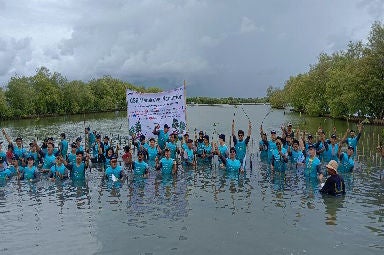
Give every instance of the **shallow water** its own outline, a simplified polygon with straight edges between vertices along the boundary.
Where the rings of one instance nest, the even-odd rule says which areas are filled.
[[[326,253],[347,254],[382,254],[384,250],[384,179],[380,174],[382,167],[374,152],[375,142],[379,127],[366,127],[360,145],[367,144],[354,173],[343,175],[346,182],[347,195],[338,198],[321,196],[318,191],[318,184],[305,180],[296,169],[290,169],[283,175],[271,175],[266,165],[260,161],[257,153],[258,127],[268,111],[268,106],[244,106],[244,111],[239,107],[210,107],[196,106],[188,108],[189,131],[204,129],[210,134],[226,133],[228,138],[234,111],[236,120],[236,129],[247,127],[247,114],[252,121],[254,138],[250,145],[248,158],[252,161],[252,170],[249,163],[244,175],[229,175],[215,165],[211,168],[205,166],[181,170],[177,177],[162,178],[153,171],[148,179],[136,179],[131,176],[124,183],[112,183],[104,180],[101,173],[95,169],[87,173],[86,182],[73,183],[69,180],[62,182],[52,182],[44,178],[36,183],[12,180],[0,186],[0,254],[44,254],[48,253],[65,254],[263,254],[322,254]],[[19,135],[27,138],[55,135],[66,132],[72,139],[82,133],[85,124],[114,138],[114,143],[125,143],[126,118],[122,112],[105,114],[40,120],[19,121],[2,123],[12,137]],[[328,127],[336,125],[339,130],[345,130],[347,126],[354,124],[314,118],[307,118],[274,110],[264,121],[265,130],[279,129],[280,125],[289,121],[312,132],[316,130],[319,122]]]

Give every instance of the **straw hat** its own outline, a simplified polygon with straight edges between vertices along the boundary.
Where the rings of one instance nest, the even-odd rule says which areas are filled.
[[[326,168],[329,170],[333,170],[337,175],[338,171],[337,173],[338,164],[335,160],[331,160],[326,166]]]

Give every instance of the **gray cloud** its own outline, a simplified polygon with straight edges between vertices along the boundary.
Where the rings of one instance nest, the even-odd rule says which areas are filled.
[[[256,1],[242,1],[240,5],[234,1],[202,0],[86,1],[51,1],[43,5],[39,2],[31,1],[0,1],[0,12],[4,25],[0,33],[0,60],[11,65],[0,67],[0,79],[3,83],[16,73],[30,75],[40,66],[45,66],[66,76],[70,79],[78,79],[87,80],[108,74],[140,85],[169,88],[181,85],[183,80],[187,80],[189,95],[227,96],[255,97],[264,95],[268,85],[282,86],[289,76],[306,71],[321,52],[331,52],[345,48],[349,40],[361,40],[367,37],[372,22],[379,17],[377,11],[382,14],[382,3],[377,1],[330,1],[306,1],[302,0],[284,1],[273,0],[263,3]]]

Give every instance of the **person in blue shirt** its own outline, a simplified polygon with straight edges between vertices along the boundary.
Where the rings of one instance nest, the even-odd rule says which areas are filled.
[[[66,135],[65,133],[61,133],[60,136],[59,149],[60,153],[63,157],[64,158],[65,158],[68,152],[68,141],[66,139]]]
[[[64,161],[62,156],[60,153],[56,158],[56,162],[52,167],[51,165],[49,177],[54,181],[57,178],[62,179],[60,180],[67,179],[69,176],[69,172],[65,165],[64,166]]]
[[[242,164],[245,163],[246,152],[247,146],[250,140],[251,133],[252,127],[251,123],[249,120],[248,127],[248,131],[247,136],[244,140],[244,131],[242,130],[238,130],[238,138],[236,137],[235,132],[235,122],[233,119],[232,126],[232,134],[234,146],[236,150],[236,158],[239,159]]]
[[[92,157],[91,162],[94,163],[100,163],[104,162],[105,158],[105,155],[107,155],[106,150],[108,149],[105,149],[104,144],[105,143],[101,142],[101,135],[99,134],[96,135],[96,140],[93,144],[92,149]],[[109,150],[109,147],[108,148]]]
[[[85,136],[86,142],[85,146],[89,149],[90,147],[91,149],[96,140],[96,136],[94,132],[91,132],[90,127],[86,127],[85,130]]]
[[[236,151],[235,147],[231,147],[229,151],[229,157],[226,158],[224,155],[220,154],[219,154],[220,159],[221,159],[224,164],[226,168],[226,171],[234,173],[237,173],[244,172],[244,170],[242,166],[242,163],[236,157]],[[220,153],[220,151],[218,152]]]
[[[77,152],[76,153],[76,158],[74,163],[69,163],[65,161],[64,163],[69,170],[70,172],[70,177],[73,179],[79,180],[81,179],[85,179],[85,171],[88,166],[88,160],[84,156],[84,152],[79,151]]]
[[[37,150],[37,146],[38,147],[36,142],[35,140],[29,144],[30,146],[30,148],[28,152],[27,153],[28,157],[32,156],[34,159],[34,165],[37,167],[39,163],[39,154]]]
[[[55,165],[56,157],[56,156],[54,153],[54,144],[50,142],[48,143],[47,144],[47,151],[46,153],[41,150],[39,150],[39,155],[40,153],[42,160],[43,158],[43,163],[41,167],[41,171],[44,172],[49,172],[51,168],[51,167]],[[40,149],[39,147],[38,149]]]
[[[8,168],[13,176],[14,175],[21,176],[24,170],[23,166],[20,165],[20,161],[18,155],[16,154],[14,154],[12,158],[12,164],[10,164]]]
[[[134,175],[138,176],[147,177],[149,174],[149,166],[144,160],[144,153],[143,151],[139,151],[137,155],[138,159],[132,163],[132,168]]]
[[[71,146],[71,150],[69,154],[67,155],[66,160],[68,163],[73,164],[77,161],[76,160],[77,147],[76,143],[72,143]]]
[[[352,172],[354,168],[354,147],[350,146],[349,145],[346,152],[341,152],[341,148],[342,146],[340,142],[338,152],[340,163],[338,171],[343,172]]]
[[[305,138],[305,134],[304,132],[303,141],[305,150],[305,156],[307,157],[309,154],[309,148],[310,146],[314,146],[315,148],[315,144],[313,136],[310,134],[308,134],[307,139],[307,141],[304,140]]]
[[[158,141],[157,141],[159,146],[161,150],[164,150],[167,142],[169,138],[169,136],[168,132],[170,128],[169,127],[166,123],[164,126],[164,129],[162,130],[159,129],[161,125],[157,124],[154,129],[152,133],[158,136]]]
[[[335,160],[336,162],[340,161],[338,159],[339,143],[338,145],[337,140],[336,134],[332,134],[330,139],[329,142],[325,142],[325,150],[323,154],[323,159],[326,164],[332,160]]]
[[[173,175],[177,173],[177,166],[176,161],[172,158],[170,157],[171,155],[170,149],[166,148],[165,148],[164,152],[164,156],[160,161],[157,157],[156,160],[156,170],[161,170],[161,173],[164,175],[168,175],[173,174]]]
[[[106,134],[103,139],[103,141],[104,153],[109,147],[110,149],[111,145],[109,141],[109,138]]]
[[[20,179],[22,179],[31,181],[37,178],[39,174],[39,172],[37,168],[34,163],[35,159],[32,155],[31,155],[27,157],[27,166],[24,167],[24,170],[20,177],[20,175],[18,175],[19,180]]]
[[[149,146],[146,149],[149,161],[155,161],[156,157],[159,155],[160,155],[161,150],[160,146],[156,146],[156,143],[154,138],[150,138],[149,142]]]
[[[188,166],[196,166],[196,160],[195,158],[196,150],[194,146],[192,138],[187,141],[187,147],[188,148],[184,149],[183,158],[183,162]]]
[[[11,178],[12,176],[12,175],[11,171],[7,167],[6,163],[5,158],[0,157],[0,180],[7,180]]]
[[[145,134],[144,136],[143,134],[139,136],[139,141],[136,141],[136,137],[133,137],[133,143],[134,147],[136,147],[138,151],[143,151],[145,158],[147,158],[147,147],[150,146],[146,143],[146,139]]]
[[[166,144],[166,149],[167,147],[170,151],[170,156],[171,158],[176,160],[176,154],[178,149],[177,146],[177,134],[172,134],[169,136],[169,140]]]
[[[353,147],[354,153],[353,155],[355,158],[356,154],[357,144],[361,136],[361,132],[362,132],[363,125],[361,124],[362,123],[358,124],[358,133],[356,137],[355,132],[356,131],[352,130],[347,130],[347,134],[348,132],[349,131],[350,136],[342,141],[345,143],[347,143],[347,145]]]
[[[218,146],[215,142],[214,145],[214,149],[213,153],[217,155],[221,155],[226,158],[230,157],[229,156],[229,151],[228,147],[225,143],[225,136],[224,134],[220,134],[219,137],[219,141]],[[223,167],[225,165],[224,160],[223,162],[219,156],[219,158]]]
[[[75,141],[77,146],[77,151],[83,151],[84,153],[84,149],[82,145],[81,144],[82,138],[81,137],[77,137]]]
[[[316,150],[314,146],[315,145],[309,145],[308,148],[308,155],[306,159],[305,165],[304,176],[308,178],[316,178],[320,181],[322,181],[323,175],[321,168],[321,163],[317,156],[316,155]]]
[[[195,135],[195,144],[196,154],[197,156],[201,156],[203,153],[204,136],[204,132],[203,131],[199,131],[198,135],[198,139],[196,136],[196,132]]]
[[[304,150],[300,147],[300,143],[299,140],[294,139],[292,147],[289,147],[287,153],[288,151],[288,156],[290,157],[291,163],[296,164],[303,164],[305,161],[305,157],[303,151]]]
[[[281,138],[278,138],[276,141],[276,146],[277,148],[272,151],[271,168],[272,171],[281,172],[285,172],[286,168],[286,164],[288,163],[288,154],[286,149],[284,147],[283,149],[283,144]]]
[[[212,146],[209,140],[209,136],[208,135],[204,135],[203,137],[202,152],[199,156],[202,160],[202,162],[208,164],[206,163],[211,163],[212,158],[213,154]]]
[[[110,166],[105,170],[105,175],[109,180],[113,180],[112,174],[114,176],[115,176],[116,179],[120,181],[124,180],[126,176],[124,170],[123,172],[123,168],[121,166],[117,165],[117,155],[114,154],[111,158],[110,162]]]

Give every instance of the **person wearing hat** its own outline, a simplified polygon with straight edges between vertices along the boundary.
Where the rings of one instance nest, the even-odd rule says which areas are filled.
[[[251,121],[248,122],[248,131],[247,136],[244,140],[244,135],[245,135],[243,130],[238,130],[238,134],[237,132],[238,137],[236,137],[235,132],[235,122],[233,119],[232,124],[232,131],[233,143],[236,150],[236,158],[239,159],[241,163],[245,165],[245,161],[246,153],[247,146],[250,140],[251,133],[252,129]]]
[[[273,151],[278,148],[277,147],[276,144],[277,134],[275,130],[271,130],[270,135],[271,138],[272,139],[268,140],[268,144],[267,149],[268,147],[267,158],[267,162],[270,163],[272,159],[273,155]],[[261,135],[264,134],[263,128],[261,124],[260,129],[260,133]]]
[[[321,170],[321,163],[317,156],[316,155],[316,148],[313,146],[315,145],[309,145],[308,148],[308,155],[306,158],[305,165],[304,176],[308,178],[316,178],[320,181],[322,180],[323,176],[323,174]]]
[[[324,145],[325,145],[325,149],[323,155],[323,159],[326,164],[332,160],[334,160],[337,162],[339,161],[338,157],[339,145],[337,142],[337,139],[336,134],[332,134],[330,139],[329,142],[325,142]]]
[[[0,180],[6,180],[11,178],[12,176],[12,174],[10,170],[7,166],[5,159],[6,158],[0,157]]]
[[[60,140],[59,145],[58,143],[60,153],[63,157],[64,159],[67,155],[68,151],[68,141],[66,139],[66,135],[65,133],[61,133],[60,136]]]
[[[160,161],[157,156],[156,161],[156,170],[161,170],[162,175],[165,175],[176,174],[177,170],[177,166],[176,162],[173,158],[169,157],[171,156],[171,152],[169,148],[165,148],[164,152],[164,156]]]
[[[138,157],[132,164],[132,169],[135,176],[147,177],[149,173],[149,166],[144,160],[145,155],[143,151],[138,151],[137,157]]]
[[[18,176],[19,179],[23,179],[32,181],[32,180],[37,178],[38,176],[39,171],[38,170],[34,163],[35,159],[32,154],[27,157],[27,164],[24,168],[24,170],[21,176]]]
[[[338,164],[335,160],[331,160],[326,166],[329,176],[326,181],[325,183],[320,190],[320,193],[336,196],[340,195],[345,194],[345,184],[343,178],[339,175],[337,170],[338,168]]]
[[[53,182],[57,178],[62,179],[60,180],[67,179],[69,176],[69,172],[64,163],[63,156],[60,154],[56,156],[55,163],[50,169],[49,176]]]
[[[157,141],[159,146],[161,150],[165,150],[164,149],[169,138],[169,136],[168,132],[170,128],[169,127],[167,124],[164,124],[164,129],[162,130],[160,130],[160,126],[158,123],[154,128],[153,132],[152,132],[153,134],[158,136],[158,141]]]
[[[88,166],[88,156],[84,156],[84,152],[80,151],[77,151],[76,154],[76,158],[74,163],[69,163],[66,161],[64,161],[64,164],[69,171],[70,175],[71,178],[77,180],[81,180],[85,179],[85,171]]]
[[[195,136],[195,145],[197,156],[201,156],[203,153],[204,137],[204,133],[203,131],[199,131],[198,136],[198,138],[196,138],[196,133]]]
[[[354,130],[347,130],[347,135],[349,132],[349,137],[347,138],[346,136],[343,140],[344,143],[347,143],[347,145],[353,147],[354,154],[353,155],[355,158],[356,154],[356,150],[358,142],[361,136],[362,128],[363,130],[363,126],[360,122],[357,126],[358,128],[358,132],[357,137]]]
[[[226,157],[220,153],[219,156],[221,160],[225,166],[226,167],[226,171],[233,173],[237,173],[245,171],[244,170],[242,166],[242,163],[236,157],[236,151],[235,147],[231,147],[229,151],[229,155],[230,156]]]

